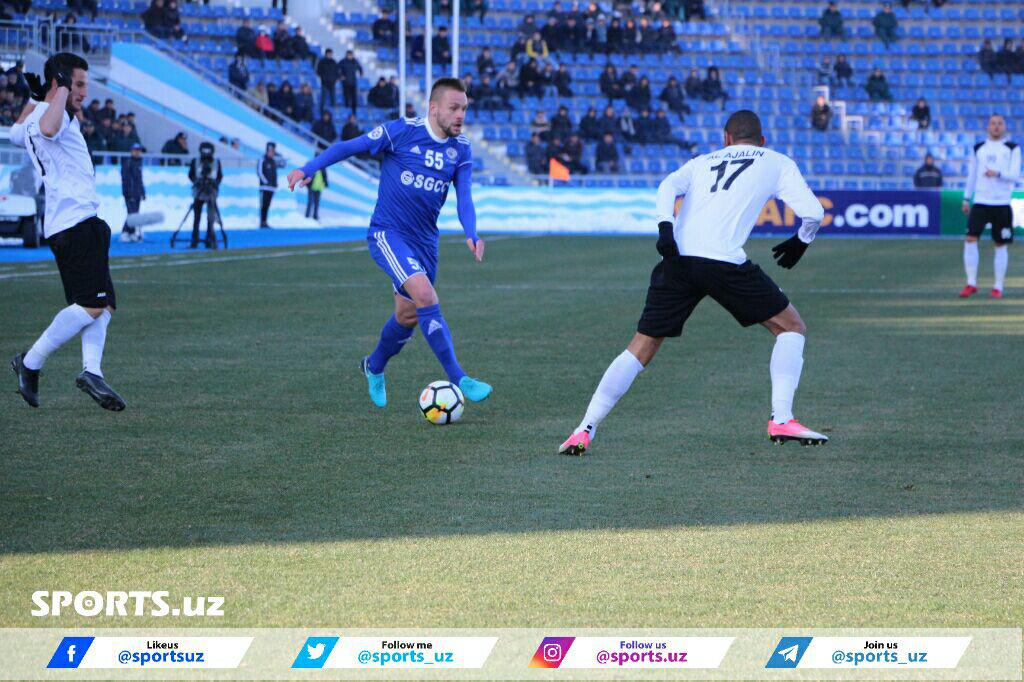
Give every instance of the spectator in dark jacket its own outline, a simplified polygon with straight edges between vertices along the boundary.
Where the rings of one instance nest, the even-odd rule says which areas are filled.
[[[919,129],[926,129],[930,127],[931,119],[930,108],[924,98],[920,98],[912,109],[910,118],[917,122]]]
[[[606,133],[596,147],[595,162],[597,172],[602,173],[619,173],[619,154],[614,137],[611,133]]]
[[[146,198],[142,172],[142,148],[141,144],[136,143],[131,146],[131,157],[122,157],[121,162],[122,193],[125,202],[128,217],[139,213],[141,201]],[[136,228],[128,225],[127,218],[122,230],[122,241],[137,241]]]
[[[833,115],[832,109],[828,104],[824,96],[819,95],[815,103],[812,108],[811,117],[811,123],[813,128],[819,131],[825,132],[829,129]]]
[[[599,78],[599,85],[601,93],[605,96],[610,104],[616,99],[622,98],[623,93],[615,67],[611,64],[607,64],[604,69]]]
[[[571,88],[572,77],[565,64],[560,64],[557,71],[554,76],[553,82],[560,97],[573,97],[573,92]]]
[[[607,29],[606,36],[606,49],[609,54],[618,54],[624,52],[625,40],[625,33],[619,18],[613,18]]]
[[[551,135],[557,137],[564,139],[568,139],[573,130],[573,122],[569,115],[568,108],[564,105],[559,107],[558,111],[550,120],[550,127]]]
[[[347,120],[342,129],[341,135],[341,139],[345,141],[356,138],[362,135],[362,130],[359,126],[355,115],[350,115]]]
[[[340,75],[338,63],[333,59],[333,50],[328,48],[318,63],[316,69],[322,88],[321,92],[320,105],[321,111],[328,107],[328,103],[331,108],[336,107],[335,87]]]
[[[520,96],[543,97],[542,77],[537,60],[531,58],[520,68],[518,81]]]
[[[702,96],[704,101],[711,102],[720,100],[722,104],[722,110],[725,110],[729,96],[724,90],[717,67],[712,66],[708,68],[706,77],[702,83]]]
[[[996,58],[996,70],[1000,73],[1006,75],[1008,83],[1012,81],[1012,75],[1018,71],[1017,56],[1014,50],[1014,44],[1012,39],[1006,39]]]
[[[651,97],[651,92],[649,79],[644,75],[635,86],[631,87],[625,98],[628,106],[634,110],[638,111],[650,107]]]
[[[872,74],[868,79],[865,87],[871,101],[876,102],[886,101],[891,103],[892,97],[887,81],[880,68],[876,68]]]
[[[228,72],[229,81],[233,86],[243,91],[248,90],[250,76],[248,68],[245,63],[245,58],[240,52],[229,67],[229,74]]]
[[[398,40],[396,23],[390,16],[390,12],[387,8],[381,9],[381,16],[372,24],[372,33],[374,42],[380,45],[390,47],[397,45]]]
[[[376,108],[385,109],[391,108],[388,95],[388,88],[386,79],[382,76],[378,80],[376,84],[369,91],[367,97],[369,105]]]
[[[485,75],[495,76],[497,73],[490,48],[484,47],[476,59],[477,75],[482,78]]]
[[[891,3],[885,3],[882,10],[875,16],[872,22],[875,29],[876,36],[881,40],[887,49],[891,44],[897,40],[898,21],[896,16],[892,10]]]
[[[312,88],[309,84],[304,82],[300,86],[299,90],[295,97],[294,114],[295,120],[305,122],[312,122],[314,109],[314,96]]]
[[[621,133],[619,126],[618,119],[615,115],[614,108],[608,105],[599,119],[598,126],[599,133],[602,137],[606,134],[611,134],[616,140],[620,139]]]
[[[452,59],[451,46],[446,27],[441,26],[435,35],[432,39],[432,59],[435,64],[450,64]]]
[[[836,63],[834,67],[837,85],[839,87],[847,87],[851,85],[853,76],[853,71],[852,67],[847,60],[844,54],[838,55]]]
[[[821,36],[825,38],[845,38],[845,30],[843,24],[843,18],[841,13],[838,9],[835,2],[829,2],[828,7],[824,10],[822,15],[819,19],[819,24],[821,28]]]
[[[651,142],[658,144],[674,144],[681,148],[692,151],[694,144],[673,136],[671,124],[664,110],[659,109],[656,113],[651,124],[650,132]]]
[[[661,22],[660,28],[658,29],[657,44],[659,50],[668,53],[678,53],[680,49],[677,42],[677,36],[671,21],[667,18],[663,18]]]
[[[687,22],[692,18],[698,18],[703,20],[707,18],[706,13],[705,4],[703,0],[683,0],[684,18]]]
[[[358,79],[363,73],[362,65],[355,59],[353,50],[348,50],[345,57],[338,62],[338,68],[341,76],[344,102],[344,106],[349,107],[353,114],[357,113],[358,97]]]
[[[258,58],[259,54],[256,48],[256,33],[253,29],[251,20],[246,18],[238,29],[235,36],[237,52],[245,56]]]
[[[596,141],[601,138],[599,120],[597,116],[595,108],[590,107],[587,111],[584,117],[581,118],[579,125],[579,130],[581,138],[586,141]]]
[[[166,9],[164,5],[164,0],[152,0],[150,6],[142,13],[141,18],[147,32],[159,38],[166,39],[170,37],[171,33],[170,28],[166,22]]]
[[[685,92],[675,77],[670,77],[667,84],[663,89],[659,96],[659,100],[665,103],[669,110],[677,114],[682,122],[684,115],[691,113],[691,109],[686,103]]]
[[[275,47],[275,58],[279,60],[284,60],[289,61],[295,58],[292,49],[292,37],[284,20],[278,22],[274,33],[272,37]]]
[[[648,108],[643,108],[634,123],[636,134],[636,142],[643,144],[654,143],[654,120]]]
[[[528,171],[532,174],[546,174],[548,171],[548,163],[547,148],[538,134],[533,133],[530,140],[526,145],[525,152]]]
[[[985,39],[982,46],[979,51],[978,56],[980,68],[985,73],[989,75],[991,80],[998,71],[998,57],[992,46],[991,39]]]
[[[183,132],[179,132],[174,138],[167,141],[163,146],[161,150],[161,154],[187,156],[189,153],[187,142],[187,135]],[[177,159],[165,160],[165,165],[170,166],[181,166],[182,162]]]
[[[307,40],[303,33],[301,26],[297,26],[291,39],[291,50],[294,58],[303,61],[309,59],[311,66],[315,66],[316,57],[310,48]]]
[[[581,174],[587,174],[589,170],[582,160],[584,150],[583,145],[578,135],[572,134],[565,143],[563,149],[563,153],[567,160],[566,164],[571,172]]]
[[[337,140],[338,134],[333,123],[333,118],[330,110],[325,110],[321,112],[321,117],[312,126],[312,132],[330,144]]]
[[[684,89],[688,98],[696,99],[702,97],[703,90],[702,87],[702,82],[697,69],[692,69],[690,73],[684,82]]]
[[[916,170],[914,177],[914,186],[917,188],[941,188],[943,185],[943,176],[941,171],[938,167],[934,165],[934,160],[931,154],[927,154],[923,165]]]

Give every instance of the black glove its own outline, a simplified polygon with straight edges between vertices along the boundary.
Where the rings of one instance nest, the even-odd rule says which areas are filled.
[[[659,222],[659,235],[656,246],[658,253],[665,258],[670,258],[679,257],[678,249],[674,237],[674,227],[673,223],[666,221]]]
[[[797,234],[789,239],[772,247],[772,253],[778,265],[783,268],[790,269],[794,267],[801,258],[809,245],[801,240]]]
[[[58,87],[64,87],[70,90],[72,86],[72,81],[71,74],[67,72],[63,71],[59,71],[55,74],[54,79]]]
[[[29,86],[31,99],[40,102],[42,102],[45,98],[47,90],[42,81],[40,76],[32,72],[28,72],[24,75]]]

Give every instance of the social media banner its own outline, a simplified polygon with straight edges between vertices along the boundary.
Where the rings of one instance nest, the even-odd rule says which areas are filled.
[[[545,637],[529,663],[531,668],[577,668],[598,669],[621,668],[696,668],[713,669],[719,667],[735,638],[731,637],[656,637],[622,636],[618,637]]]
[[[498,640],[498,637],[406,637],[383,636],[379,637],[311,637],[307,639],[293,664],[293,668],[354,669],[390,668],[413,669],[433,668],[472,669],[482,668]]]
[[[134,669],[175,668],[204,669],[232,669],[238,667],[253,641],[253,637],[66,637],[59,643],[47,668]]]
[[[956,668],[971,642],[972,637],[782,637],[767,663],[766,668],[832,669],[838,668],[943,669]]]

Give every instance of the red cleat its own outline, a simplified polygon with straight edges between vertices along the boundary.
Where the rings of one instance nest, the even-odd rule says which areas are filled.
[[[1003,297],[1002,290],[994,288],[993,287],[990,294],[991,298],[999,299]]]
[[[784,444],[789,441],[799,442],[803,446],[828,444],[828,436],[812,431],[793,419],[781,424],[777,423],[772,420],[769,421],[767,429],[770,440],[777,444]]]
[[[966,285],[959,293],[959,298],[966,298],[974,294],[978,291],[977,287],[973,285]]]
[[[584,430],[570,436],[559,448],[558,453],[571,456],[583,456],[590,444],[590,434]]]

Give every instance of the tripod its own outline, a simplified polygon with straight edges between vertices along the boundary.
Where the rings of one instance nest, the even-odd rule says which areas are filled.
[[[228,248],[228,240],[216,201],[212,200],[207,202],[207,210],[213,212],[215,225],[220,227],[220,236],[218,240],[216,230],[216,228],[213,232],[215,240],[223,243],[223,248]],[[190,205],[187,212],[170,238],[170,246],[173,249],[178,241],[186,242],[186,239],[178,236],[183,227],[193,213],[194,209],[194,205]],[[187,239],[191,244],[191,236]]]

